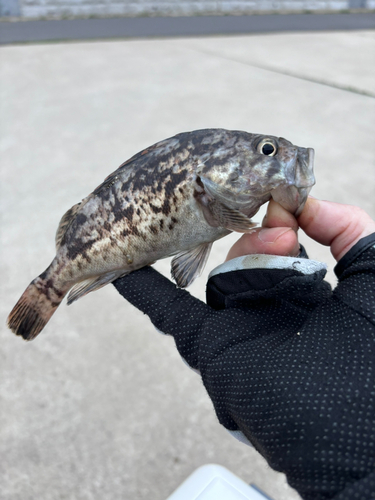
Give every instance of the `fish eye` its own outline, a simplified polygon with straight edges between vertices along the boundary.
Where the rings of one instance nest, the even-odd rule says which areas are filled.
[[[267,141],[261,142],[258,146],[258,152],[259,152],[267,156],[275,156],[276,152],[277,154],[277,149],[275,145],[271,142],[269,140]]]
[[[268,156],[272,156],[275,152],[275,148],[272,144],[268,143],[265,143],[262,147],[262,153]]]

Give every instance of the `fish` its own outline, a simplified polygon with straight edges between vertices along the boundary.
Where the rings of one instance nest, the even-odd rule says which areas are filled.
[[[295,146],[285,138],[224,129],[203,129],[179,134],[148,147],[126,161],[100,184],[92,193],[69,209],[62,217],[56,233],[56,255],[48,268],[30,283],[8,317],[8,327],[26,340],[34,339],[43,329],[68,292],[67,305],[135,270],[154,263],[160,259],[172,256],[171,274],[177,285],[183,288],[188,287],[204,268],[213,243],[233,231],[241,233],[251,232],[255,225],[251,219],[263,204],[272,198],[298,217],[315,182],[313,169],[314,149]]]

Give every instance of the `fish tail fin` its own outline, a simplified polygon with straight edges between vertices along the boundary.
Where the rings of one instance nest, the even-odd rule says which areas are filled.
[[[68,291],[59,291],[53,284],[53,280],[48,275],[49,267],[45,272],[31,282],[22,295],[8,317],[7,323],[9,327],[16,335],[20,335],[26,340],[32,340],[40,333],[51,317]]]

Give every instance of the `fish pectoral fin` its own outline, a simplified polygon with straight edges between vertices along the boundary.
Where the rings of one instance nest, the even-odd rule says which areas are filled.
[[[238,209],[242,207],[248,210],[251,209],[251,215],[255,214],[262,203],[254,203],[248,195],[235,195],[227,189],[200,175],[201,184],[203,187],[203,191],[199,193],[196,199],[201,206],[202,210],[207,222],[214,227],[223,227],[228,230],[243,233],[251,232],[251,229],[258,224],[252,222],[250,218]]]
[[[242,193],[235,193],[228,189],[223,186],[217,184],[204,176],[200,175],[199,178],[200,181],[203,186],[205,192],[213,199],[217,200],[221,203],[227,206],[234,208],[239,208],[244,206],[248,207],[251,202],[250,194]]]
[[[209,255],[212,246],[212,242],[208,243],[204,243],[200,245],[192,250],[179,253],[172,259],[171,270],[172,277],[180,288],[185,288],[191,284],[201,273],[203,270]]]
[[[73,286],[68,296],[67,301],[67,305],[71,304],[75,301],[87,294],[93,291],[95,291],[108,284],[120,277],[124,276],[129,273],[125,271],[121,270],[112,272],[82,281]]]
[[[80,207],[81,203],[82,202],[80,202],[71,207],[63,216],[61,219],[56,233],[55,240],[56,249],[58,250],[60,246],[67,229],[74,218]]]
[[[211,217],[216,221],[217,225],[225,228],[230,231],[233,231],[243,233],[247,233],[251,232],[253,227],[257,226],[257,223],[252,222],[250,218],[238,210],[233,208],[228,207],[217,200],[213,200],[208,203],[207,210],[211,211]]]

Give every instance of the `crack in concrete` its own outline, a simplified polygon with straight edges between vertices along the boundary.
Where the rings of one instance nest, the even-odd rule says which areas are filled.
[[[299,74],[292,71],[287,70],[283,70],[271,66],[263,65],[242,60],[218,54],[214,52],[204,50],[190,47],[185,47],[197,52],[212,56],[215,56],[219,58],[253,67],[264,70],[298,79],[312,83],[326,86],[340,90],[353,93],[371,98],[375,98],[375,93],[347,85],[343,85],[332,82],[327,80],[314,78],[304,75]]]
[[[291,71],[278,69],[261,65],[253,64],[248,65],[276,73],[288,76],[295,78],[313,83],[322,85],[341,90],[372,98],[375,98],[375,94],[368,91],[347,85],[343,85],[332,82],[327,80],[321,79],[317,79],[303,75],[300,75]]]

